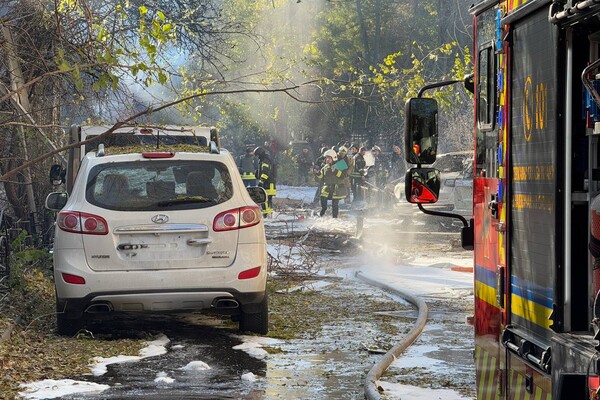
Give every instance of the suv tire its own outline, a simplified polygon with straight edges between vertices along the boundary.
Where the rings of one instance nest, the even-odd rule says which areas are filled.
[[[83,319],[79,318],[75,319],[71,319],[67,318],[63,315],[57,314],[56,318],[57,328],[57,333],[62,336],[72,336],[82,329],[84,326]]]
[[[242,311],[239,317],[239,328],[242,332],[246,331],[251,332],[258,334],[264,335],[268,333],[268,297],[266,293],[263,299],[259,306],[260,311],[253,313],[248,313]]]
[[[85,326],[83,317],[75,318],[68,318],[66,313],[63,312],[63,307],[59,306],[57,301],[56,310],[56,325],[57,333],[62,336],[72,336],[74,335]]]

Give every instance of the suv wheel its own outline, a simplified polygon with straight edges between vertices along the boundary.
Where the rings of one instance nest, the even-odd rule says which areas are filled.
[[[247,331],[263,335],[268,333],[268,298],[266,294],[263,300],[259,306],[260,311],[253,313],[247,313],[242,311],[239,317],[239,328],[241,332]]]
[[[56,323],[57,333],[62,336],[72,336],[78,332],[79,330],[83,329],[85,325],[83,316],[76,318],[68,318],[66,313],[63,312],[63,307],[58,304],[58,301],[56,307],[57,312],[56,315]]]
[[[62,336],[72,336],[84,327],[83,318],[71,319],[67,318],[61,314],[57,314],[56,318],[57,328],[57,333]]]

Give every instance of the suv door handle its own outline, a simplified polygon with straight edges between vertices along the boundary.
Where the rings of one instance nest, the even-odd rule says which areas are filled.
[[[209,238],[205,239],[188,239],[186,242],[187,245],[196,247],[206,245],[212,242],[212,239],[207,239]]]

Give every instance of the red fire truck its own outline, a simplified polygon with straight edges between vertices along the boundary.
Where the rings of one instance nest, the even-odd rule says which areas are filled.
[[[463,247],[474,249],[475,339],[476,386],[478,399],[559,400],[600,399],[599,379],[600,371],[600,295],[600,113],[600,0],[482,0],[472,6],[474,33],[474,78],[466,82],[474,94],[474,148],[473,220],[463,222]],[[426,203],[435,202],[440,186],[440,172],[426,166],[434,161],[437,148],[437,103],[431,98],[423,97],[424,89],[419,97],[408,101],[406,111],[406,160],[418,165],[407,173],[406,197],[427,213],[450,215],[426,209]],[[456,82],[451,81],[430,85],[426,89]]]

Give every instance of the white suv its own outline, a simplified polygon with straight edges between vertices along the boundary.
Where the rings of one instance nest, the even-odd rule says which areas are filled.
[[[169,152],[157,151],[142,153],[104,154],[102,146],[97,153],[89,153],[83,158],[72,190],[68,199],[66,193],[50,193],[45,206],[58,212],[53,252],[57,305],[57,329],[60,334],[71,335],[83,327],[90,318],[116,313],[204,311],[211,310],[239,321],[240,330],[266,334],[268,330],[268,300],[266,291],[267,261],[266,239],[260,208],[256,203],[265,200],[264,190],[257,188],[245,188],[231,154],[211,143],[211,150],[204,152]]]

